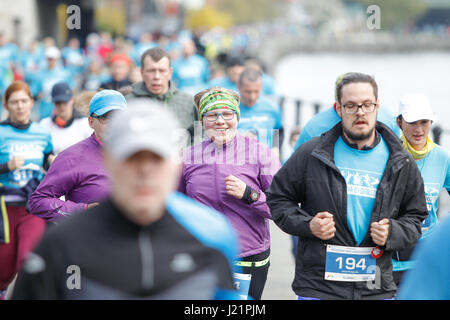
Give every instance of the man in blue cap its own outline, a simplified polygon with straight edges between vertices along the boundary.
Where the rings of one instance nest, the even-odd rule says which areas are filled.
[[[50,128],[55,154],[58,154],[63,150],[72,145],[88,137],[92,134],[92,130],[89,125],[87,118],[77,111],[74,107],[74,100],[72,90],[67,82],[59,82],[53,86],[51,96],[52,94],[52,100],[55,106],[53,116],[45,118],[40,121],[42,125]]]
[[[110,178],[105,169],[102,148],[109,117],[114,113],[123,110],[128,106],[122,94],[114,90],[104,90],[95,94],[89,103],[89,125],[94,131],[90,137],[66,149],[58,155],[39,186],[31,196],[28,203],[30,212],[48,221],[55,221],[74,212],[82,211],[104,199],[109,195],[111,187]],[[61,200],[61,196],[65,196],[65,201]]]

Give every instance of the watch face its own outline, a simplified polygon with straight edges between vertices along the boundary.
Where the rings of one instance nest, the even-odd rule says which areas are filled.
[[[250,195],[250,198],[254,201],[258,200],[259,196],[259,193],[255,191],[252,191]]]

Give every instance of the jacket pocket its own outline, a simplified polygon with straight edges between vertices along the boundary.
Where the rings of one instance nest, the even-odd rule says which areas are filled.
[[[302,249],[301,256],[299,257],[303,263],[303,269],[306,271],[316,270],[319,268],[324,270],[325,262],[325,254],[326,248],[324,243],[321,240],[310,239],[306,240],[300,240],[299,243],[301,243]]]
[[[409,246],[401,250],[397,250],[393,252],[393,259],[397,260],[398,261],[406,261],[410,260],[412,253],[413,252],[415,248],[415,244],[410,246]]]

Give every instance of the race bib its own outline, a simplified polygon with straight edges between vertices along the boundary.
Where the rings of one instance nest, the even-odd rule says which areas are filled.
[[[237,290],[241,300],[248,300],[248,294],[251,278],[251,274],[234,273],[233,275],[233,279],[236,290]]]
[[[372,255],[373,247],[351,247],[331,245],[327,245],[325,273],[325,280],[336,281],[348,281],[352,282],[365,281],[371,281],[375,280],[376,270],[376,259]]]

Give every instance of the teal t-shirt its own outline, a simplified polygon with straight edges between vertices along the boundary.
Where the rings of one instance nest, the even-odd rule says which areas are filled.
[[[265,97],[261,97],[254,106],[250,107],[240,104],[240,120],[238,124],[238,131],[243,134],[249,134],[265,144],[271,149],[273,145],[273,137],[276,130],[282,129],[282,116],[280,107]]]
[[[44,177],[41,169],[44,163],[44,156],[53,150],[51,135],[49,129],[39,124],[32,122],[29,128],[23,130],[17,129],[10,125],[0,124],[0,163],[5,163],[15,156],[24,156],[24,166],[18,169],[0,175],[0,183],[6,187],[19,188],[24,186],[33,178],[40,180]]]
[[[438,224],[438,214],[439,196],[442,189],[443,188],[450,192],[450,153],[445,149],[438,145],[434,149],[429,152],[427,156],[422,159],[415,161],[421,173],[424,183],[425,195],[428,212],[428,217],[422,222],[422,235],[420,241],[430,235]],[[401,261],[393,260],[393,271],[399,271],[411,269],[414,265],[414,261]]]
[[[334,160],[342,175],[345,179],[347,187],[347,222],[357,244],[361,243],[369,229],[370,218],[374,205],[378,186],[384,172],[389,156],[389,148],[384,140],[380,135],[380,141],[375,147],[369,150],[359,150],[349,146],[339,137],[335,145],[334,152]]]

